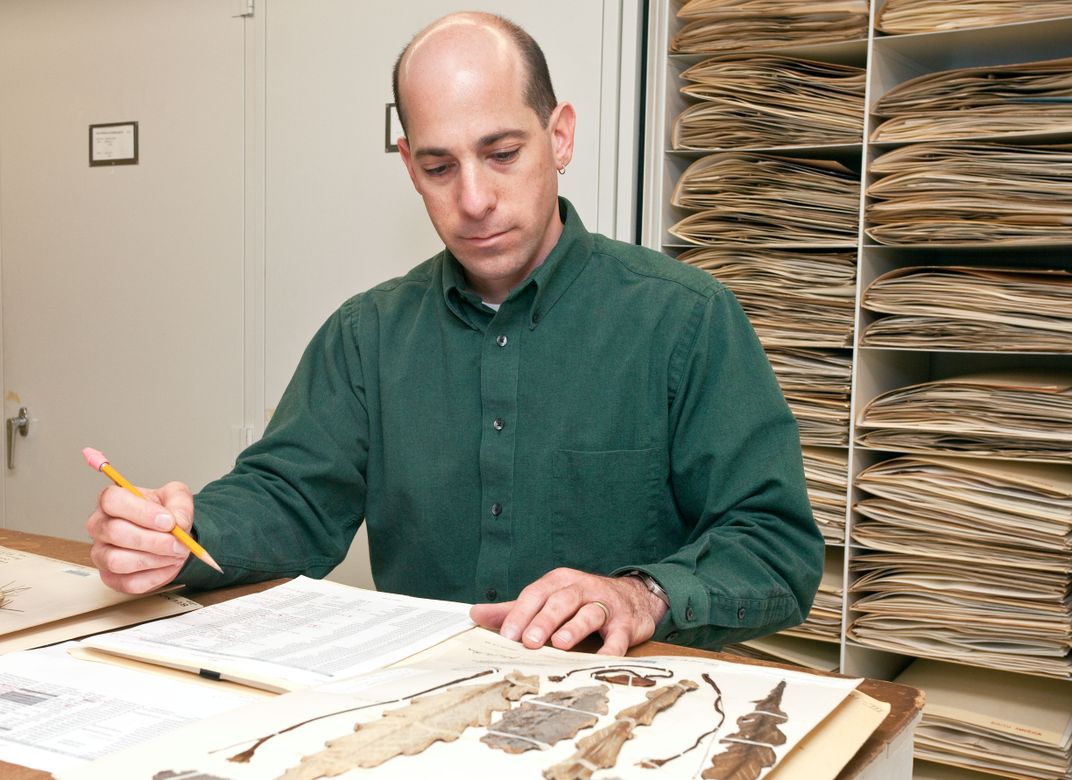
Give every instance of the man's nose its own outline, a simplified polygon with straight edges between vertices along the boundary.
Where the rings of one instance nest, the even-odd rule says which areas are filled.
[[[481,219],[494,208],[496,201],[496,191],[490,173],[477,164],[463,166],[460,178],[460,190],[458,194],[459,205],[465,216],[471,219]]]

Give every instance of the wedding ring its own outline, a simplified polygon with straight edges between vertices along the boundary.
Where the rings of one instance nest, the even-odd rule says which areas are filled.
[[[600,624],[599,623],[600,627],[604,625],[609,621],[610,617],[610,613],[609,609],[606,604],[602,602],[597,600],[589,603],[600,608],[603,612],[604,616],[603,620]]]

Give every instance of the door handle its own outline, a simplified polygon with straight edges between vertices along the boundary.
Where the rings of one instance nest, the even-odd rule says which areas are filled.
[[[27,407],[20,407],[18,417],[10,417],[6,419],[7,439],[7,467],[10,471],[14,469],[14,463],[15,437],[16,431],[23,437],[27,436],[30,420]]]

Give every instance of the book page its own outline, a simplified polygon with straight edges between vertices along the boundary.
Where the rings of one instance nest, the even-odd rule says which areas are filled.
[[[194,677],[178,680],[162,675],[73,659],[68,655],[65,645],[0,656],[0,753],[6,761],[49,772],[71,769],[179,726],[251,703],[264,695],[248,690],[222,690]]]
[[[274,588],[207,607],[193,613],[87,639],[82,644],[94,649],[200,673],[213,678],[226,679],[278,692],[292,690],[376,669],[434,645],[472,626],[467,605],[364,590],[332,582],[301,577]]]

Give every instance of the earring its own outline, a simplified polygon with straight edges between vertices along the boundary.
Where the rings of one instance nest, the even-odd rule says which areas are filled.
[[[564,165],[557,169],[557,171],[560,175],[564,175],[566,171],[566,166]]]

